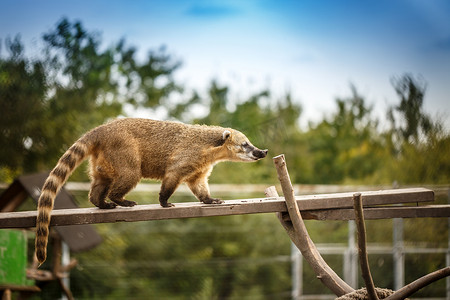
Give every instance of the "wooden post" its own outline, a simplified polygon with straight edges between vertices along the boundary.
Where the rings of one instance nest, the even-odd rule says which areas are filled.
[[[303,293],[303,260],[302,262],[303,257],[299,251],[298,247],[296,247],[294,243],[291,243],[291,261],[293,265],[292,268],[292,288],[291,295],[293,300],[300,299]],[[279,196],[275,186],[271,186],[266,188],[264,193],[268,197],[273,197],[278,198]],[[277,212],[276,214],[279,220],[285,229],[288,233],[292,240],[291,234],[288,232],[293,232],[292,228],[289,229],[285,226],[286,222],[284,219],[285,213]]]
[[[343,265],[344,273],[344,281],[350,285],[354,289],[358,288],[358,264],[357,255],[358,257],[355,239],[355,235],[356,229],[354,220],[348,220],[348,236],[347,249],[344,254],[344,267]]]
[[[3,292],[2,299],[0,300],[11,300],[11,294],[12,294],[10,289],[5,289]]]
[[[303,258],[300,252],[296,246],[292,243],[291,244],[291,256],[292,270],[291,275],[292,273],[292,290],[291,295],[293,300],[299,300],[303,294]]]
[[[61,299],[63,300],[67,300],[68,298],[68,291],[69,291],[71,295],[70,286],[70,278],[69,274],[63,274],[64,272],[62,270],[70,264],[70,249],[68,245],[61,239],[60,244],[61,242],[61,259],[60,263],[61,263],[59,271],[60,279],[60,283],[64,290],[64,295],[62,295]]]
[[[394,290],[398,290],[404,286],[405,282],[405,264],[404,243],[404,239],[403,234],[404,228],[403,224],[403,219],[399,218],[394,218],[392,222],[393,222],[393,250],[394,272]]]
[[[310,265],[316,274],[318,279],[334,293],[338,296],[342,296],[355,290],[351,287],[340,278],[327,264],[323,259],[312,241],[308,233],[300,213],[295,199],[294,192],[288,173],[284,155],[280,155],[273,158],[277,171],[279,180],[281,184],[287,207],[291,222],[283,221],[281,214],[278,215],[281,223],[294,243],[300,250],[305,259]]]
[[[63,244],[63,242],[59,235],[55,235],[53,239],[53,278],[55,278],[59,283],[63,293],[63,295],[62,299],[67,299],[72,300],[74,299],[72,294],[68,286],[66,286],[62,272],[60,271],[64,269],[64,267],[61,260],[63,247],[62,242]]]
[[[370,271],[366,246],[366,232],[363,213],[361,193],[355,193],[353,198],[354,202],[355,216],[355,221],[357,230],[358,242],[358,249],[360,265],[363,279],[364,279],[368,294],[369,300],[378,300],[378,298]]]

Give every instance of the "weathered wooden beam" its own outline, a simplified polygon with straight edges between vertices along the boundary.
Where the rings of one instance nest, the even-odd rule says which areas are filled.
[[[432,190],[423,188],[408,188],[406,189],[397,189],[361,192],[363,199],[363,207],[381,205],[385,205],[405,203],[434,202],[434,193]],[[295,197],[298,202],[299,209],[319,209],[342,208],[353,208],[353,196],[354,192],[348,192],[344,193],[325,194],[315,195],[308,195]],[[314,200],[320,200],[318,201],[312,201]]]
[[[378,207],[364,208],[364,215],[365,219],[380,219],[403,218],[429,218],[450,217],[450,205],[427,205],[425,206],[401,206]],[[302,211],[302,215],[304,219],[313,220],[354,220],[355,218],[354,210],[350,209],[329,209],[325,210],[312,210]]]
[[[99,209],[94,207],[56,210],[52,212],[51,226],[102,223],[143,221],[182,218],[188,218],[262,213],[287,212],[286,204],[283,197],[229,200],[220,205],[201,204],[197,202],[193,203],[175,203],[176,207],[168,208],[162,208],[159,204],[139,205],[132,207],[120,207],[110,210]],[[434,201],[434,191],[422,188],[405,189],[362,192],[364,205],[368,206],[416,202]],[[301,212],[322,209],[349,208],[353,207],[352,193],[333,194],[302,196],[295,197]],[[12,212],[0,213],[0,228],[25,228],[34,227],[36,223],[36,211],[29,211],[25,212]],[[323,219],[317,215],[312,215],[304,219]]]

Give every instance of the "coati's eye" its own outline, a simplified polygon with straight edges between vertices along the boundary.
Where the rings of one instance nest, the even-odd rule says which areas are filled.
[[[242,142],[242,147],[246,148],[248,145],[247,141],[246,143],[245,141],[243,144]]]

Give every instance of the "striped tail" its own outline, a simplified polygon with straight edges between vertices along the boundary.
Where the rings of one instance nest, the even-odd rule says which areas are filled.
[[[43,186],[41,194],[38,203],[38,212],[36,224],[36,233],[35,248],[36,256],[40,266],[46,260],[47,252],[47,247],[51,214],[56,196],[59,191],[70,175],[76,168],[89,154],[89,148],[83,137],[82,137],[69,148],[59,160],[56,166],[50,173]]]

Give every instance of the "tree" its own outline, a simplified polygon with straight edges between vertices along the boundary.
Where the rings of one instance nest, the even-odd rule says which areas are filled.
[[[179,68],[180,63],[173,60],[164,47],[149,53],[146,60],[141,63],[136,59],[136,48],[126,46],[124,39],[109,48],[101,47],[101,40],[98,33],[87,31],[80,22],[72,22],[63,18],[54,28],[42,36],[45,43],[45,55],[32,60],[24,57],[23,46],[18,37],[13,40],[7,39],[6,44],[9,54],[6,58],[0,57],[0,107],[7,113],[0,123],[1,141],[10,146],[0,151],[0,179],[8,181],[7,174],[11,171],[15,174],[25,172],[33,172],[50,168],[58,158],[81,134],[111,118],[123,115],[125,106],[154,108],[162,106],[170,107],[170,94],[182,92],[182,88],[175,83],[172,74]],[[175,106],[174,110],[183,111],[183,107]]]
[[[416,78],[409,74],[405,74],[400,77],[392,79],[392,83],[400,99],[399,105],[390,108],[388,112],[388,117],[391,122],[391,128],[385,135],[386,145],[388,145],[392,154],[391,163],[387,164],[387,171],[392,181],[398,181],[401,183],[417,183],[421,182],[440,183],[448,183],[450,171],[450,156],[445,154],[450,152],[450,136],[444,129],[444,127],[439,120],[433,122],[431,118],[424,110],[423,105],[426,88],[426,82],[420,77]]]
[[[21,168],[29,164],[29,154],[34,152],[35,154],[40,153],[33,142],[40,139],[41,131],[40,133],[38,119],[40,119],[43,113],[44,97],[47,91],[47,85],[45,73],[45,65],[40,61],[33,61],[24,57],[23,48],[19,35],[12,39],[6,38],[5,42],[6,50],[10,53],[7,59],[0,59],[0,109],[3,113],[0,119],[0,142],[2,146],[0,149],[0,177],[10,176],[13,177],[20,172]],[[7,170],[11,170],[10,174]]]
[[[377,134],[376,130],[378,122],[371,115],[372,108],[367,106],[363,97],[359,95],[355,87],[351,86],[352,97],[342,99],[336,99],[337,111],[328,118],[324,120],[317,125],[311,127],[307,135],[310,146],[309,150],[310,160],[314,171],[308,181],[314,183],[342,183],[348,180],[362,180],[372,175],[379,166],[379,154],[381,149],[381,145],[377,139]]]
[[[388,113],[389,118],[394,125],[393,125],[402,139],[411,142],[418,142],[421,133],[422,134],[426,135],[432,130],[434,125],[431,121],[430,117],[423,111],[423,105],[424,97],[427,85],[421,76],[416,79],[411,74],[405,74],[400,77],[393,77],[391,81],[400,99],[400,104],[389,110]],[[399,124],[395,126],[396,122],[394,115],[394,111],[399,114]]]

